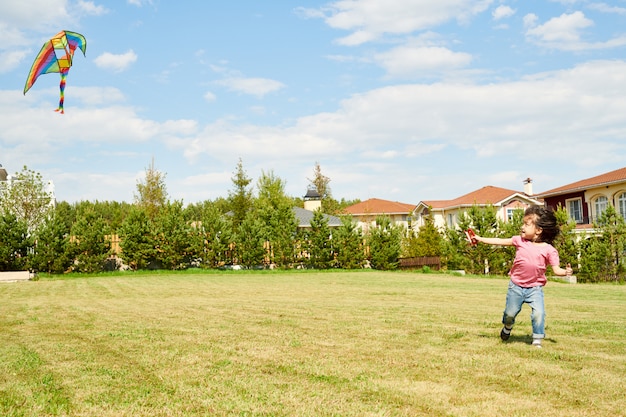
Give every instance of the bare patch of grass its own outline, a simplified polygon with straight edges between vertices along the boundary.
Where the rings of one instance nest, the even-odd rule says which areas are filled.
[[[626,286],[549,283],[546,288],[547,338],[541,351],[530,346],[530,309],[524,308],[509,343],[502,343],[498,336],[507,280],[410,273],[367,272],[281,273],[140,274],[72,278],[0,285],[0,416],[326,416],[621,416],[626,375]]]

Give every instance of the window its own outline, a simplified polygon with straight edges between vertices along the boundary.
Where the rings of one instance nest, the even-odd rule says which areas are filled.
[[[596,219],[598,219],[606,209],[608,204],[608,198],[604,196],[599,196],[595,201],[595,213]]]
[[[582,223],[583,219],[582,210],[582,202],[580,198],[578,199],[566,200],[568,216],[577,223]]]
[[[506,213],[507,221],[511,221],[513,219],[514,215],[515,212],[519,212],[520,210],[523,214],[524,210],[524,209],[519,207],[517,208],[508,208],[506,209]]]
[[[623,193],[619,195],[617,199],[618,203],[619,214],[625,219],[626,219],[626,193]]]

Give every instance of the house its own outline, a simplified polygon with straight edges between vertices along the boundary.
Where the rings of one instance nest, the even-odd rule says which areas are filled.
[[[388,216],[394,224],[410,228],[415,205],[380,199],[372,198],[345,208],[343,213],[351,215],[357,222],[359,227],[365,232],[369,231],[370,226],[374,226],[378,216],[383,215]]]
[[[314,211],[312,211],[298,207],[292,207],[298,224],[298,229],[311,229],[311,220],[313,219]],[[334,227],[338,227],[342,225],[341,219],[335,216],[324,214],[323,213],[323,217],[328,221],[328,227],[332,228]]]
[[[535,197],[544,199],[547,206],[555,210],[560,206],[565,208],[570,218],[577,222],[577,229],[590,228],[610,203],[622,217],[626,218],[626,167],[616,170],[559,187],[540,193]]]
[[[294,207],[293,210],[300,229],[307,229],[311,228],[311,221],[316,210],[321,210],[321,197],[316,188],[312,187],[309,187],[303,199],[304,201],[304,208]],[[340,227],[342,223],[338,217],[325,214],[323,214],[324,218],[328,221],[328,227]]]
[[[512,217],[514,210],[525,209],[532,205],[542,205],[542,202],[532,195],[532,183],[531,179],[525,179],[525,192],[518,191],[492,186],[486,186],[452,200],[438,200],[420,201],[415,210],[415,227],[420,228],[425,222],[425,218],[430,216],[436,228],[457,227],[460,214],[474,206],[492,206],[496,208],[496,217],[503,221],[508,221]]]

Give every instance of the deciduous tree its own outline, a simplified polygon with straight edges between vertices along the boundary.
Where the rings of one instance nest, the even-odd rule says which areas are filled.
[[[0,212],[9,212],[15,215],[18,220],[25,223],[30,234],[44,222],[54,206],[54,202],[47,183],[44,182],[41,174],[30,169],[25,165],[21,172],[16,173],[9,181],[0,181]]]
[[[151,165],[145,170],[145,177],[137,182],[137,192],[134,197],[135,203],[144,209],[150,219],[156,218],[160,211],[166,204],[168,200],[168,196],[165,181],[165,174],[157,170],[154,165],[154,160],[152,160]]]

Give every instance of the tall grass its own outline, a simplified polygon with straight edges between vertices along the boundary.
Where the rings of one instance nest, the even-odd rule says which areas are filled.
[[[546,288],[547,336],[543,350],[530,347],[530,309],[524,307],[509,343],[503,343],[498,336],[507,280],[414,273],[367,272],[282,273],[140,274],[101,276],[0,284],[0,416],[588,416],[624,416],[626,369],[626,286],[609,285],[572,285],[550,282]]]

